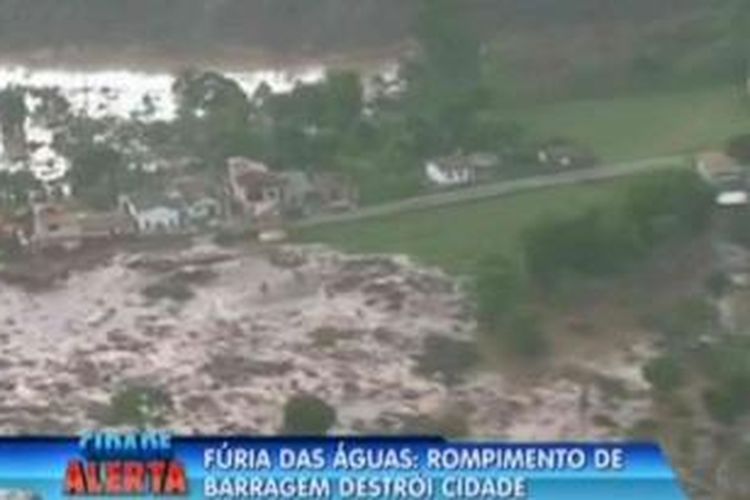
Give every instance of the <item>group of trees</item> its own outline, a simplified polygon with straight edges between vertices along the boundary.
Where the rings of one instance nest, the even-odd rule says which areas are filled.
[[[627,191],[622,206],[596,208],[574,216],[542,220],[528,229],[523,236],[523,246],[527,270],[536,283],[546,286],[553,286],[566,276],[606,276],[623,270],[630,263],[649,253],[656,245],[663,241],[695,234],[705,229],[708,223],[713,202],[711,191],[693,171],[670,170],[649,175],[634,181]]]
[[[287,94],[274,94],[264,83],[253,96],[248,96],[236,81],[218,73],[189,70],[180,74],[173,87],[178,105],[178,118],[173,124],[163,124],[159,133],[169,141],[176,142],[176,147],[199,159],[202,166],[208,169],[221,169],[227,157],[242,155],[251,156],[265,161],[277,168],[330,168],[337,165],[337,156],[346,149],[352,149],[361,154],[365,153],[364,92],[360,78],[355,72],[332,72],[320,83],[299,85]]]
[[[278,168],[337,170],[358,179],[366,202],[412,195],[420,188],[422,162],[425,158],[454,152],[460,149],[499,151],[518,139],[518,128],[494,113],[485,111],[494,96],[483,77],[480,43],[460,3],[455,0],[422,0],[415,29],[421,50],[404,64],[400,77],[405,91],[395,94],[383,90],[366,103],[363,81],[352,71],[331,71],[323,81],[312,84],[300,84],[289,93],[275,94],[264,84],[252,96],[247,96],[237,82],[216,72],[184,71],[173,86],[178,105],[178,118],[174,124],[163,124],[162,133],[167,129],[183,149],[198,158],[206,168],[220,168],[228,156],[245,155],[261,159]]]
[[[0,124],[3,137],[13,136],[15,130],[22,128],[26,119],[28,113],[24,98],[24,92],[20,89],[11,87],[0,91]]]
[[[478,269],[475,286],[477,312],[483,330],[493,334],[503,345],[520,354],[533,355],[543,353],[547,347],[540,321],[529,306],[536,291],[548,295],[563,285],[579,285],[587,279],[609,277],[628,269],[631,264],[649,255],[662,243],[691,236],[705,229],[712,209],[712,196],[695,172],[674,169],[650,174],[631,183],[624,196],[624,202],[594,208],[572,216],[555,216],[542,219],[524,231],[521,243],[522,256],[521,264],[500,256],[487,260]],[[690,310],[698,314],[699,308]],[[655,373],[662,373],[658,367]]]
[[[21,206],[24,206],[27,200],[27,194],[32,190],[37,188],[39,183],[33,175],[27,171],[12,172],[4,171],[0,171],[0,210],[3,209],[10,211]]]
[[[747,389],[750,384],[750,344],[744,339],[727,339],[725,344],[714,346],[707,354],[707,360],[704,373],[708,378],[710,385],[703,395],[705,407],[714,419],[723,424],[733,424],[742,417],[750,414],[750,400]]]
[[[242,152],[248,136],[250,105],[248,98],[237,82],[218,73],[187,70],[180,74],[173,85],[173,90],[178,106],[178,114],[174,134],[185,150],[199,157],[207,164],[219,164],[228,155]]]
[[[577,216],[542,220],[528,229],[523,236],[523,245],[528,272],[535,282],[544,286],[554,286],[571,274],[586,276],[599,276],[611,274],[621,270],[641,252],[640,244],[627,220],[612,214],[601,208],[593,208]]]
[[[643,371],[646,380],[650,382],[661,403],[679,401],[679,391],[691,377],[700,379],[705,387],[701,395],[704,409],[713,420],[722,426],[731,426],[750,414],[750,400],[747,396],[747,388],[750,383],[750,345],[745,338],[728,336],[719,343],[704,345],[702,350],[674,350],[661,355],[646,365]]]

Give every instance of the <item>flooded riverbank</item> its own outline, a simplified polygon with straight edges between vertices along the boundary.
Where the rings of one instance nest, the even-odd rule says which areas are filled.
[[[32,291],[0,282],[0,333],[2,340],[1,384],[0,433],[70,433],[111,423],[112,398],[126,388],[139,387],[158,392],[165,401],[162,424],[179,433],[275,433],[279,428],[286,399],[298,393],[314,393],[337,409],[339,433],[396,433],[412,420],[460,409],[473,435],[531,439],[560,439],[617,435],[615,430],[594,423],[604,414],[625,427],[650,411],[638,379],[620,381],[631,396],[615,405],[595,385],[589,392],[591,412],[582,414],[579,402],[583,385],[575,377],[545,376],[532,386],[517,384],[497,372],[469,371],[457,378],[442,368],[428,370],[423,366],[428,347],[437,338],[451,345],[473,345],[475,326],[460,286],[440,271],[422,268],[399,256],[347,256],[319,247],[290,247],[283,255],[219,249],[210,245],[163,253],[120,253],[87,269],[77,269],[48,288]],[[604,364],[582,368],[592,375],[605,368]],[[625,361],[607,360],[606,370]]]

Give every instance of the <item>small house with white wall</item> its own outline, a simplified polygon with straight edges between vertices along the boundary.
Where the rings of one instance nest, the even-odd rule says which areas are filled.
[[[144,234],[175,233],[183,229],[182,205],[180,201],[160,193],[149,194],[145,193],[136,193],[138,194],[121,196],[119,205],[122,211],[132,218],[139,233]]]
[[[425,175],[430,184],[436,187],[454,187],[474,184],[490,178],[491,171],[499,165],[499,160],[496,155],[480,153],[465,155],[460,153],[447,157],[428,161],[425,165]]]

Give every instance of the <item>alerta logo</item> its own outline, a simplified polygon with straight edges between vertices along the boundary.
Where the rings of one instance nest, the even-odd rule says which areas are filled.
[[[66,471],[64,489],[64,494],[70,496],[118,495],[147,496],[184,496],[188,494],[187,478],[184,465],[175,459],[170,434],[150,431],[124,434],[107,432],[85,433],[80,439],[79,444],[84,460],[74,459],[69,462]]]

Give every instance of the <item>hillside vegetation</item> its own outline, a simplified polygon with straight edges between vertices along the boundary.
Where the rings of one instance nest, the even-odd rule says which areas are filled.
[[[412,39],[420,2],[395,0],[319,0],[303,2],[296,0],[67,0],[0,0],[0,41],[3,55],[21,60],[60,62],[54,55],[61,52],[72,58],[76,51],[99,51],[123,58],[123,49],[134,49],[144,58],[156,55],[168,62],[179,55],[202,56],[221,62],[233,49],[263,51],[279,56],[315,58],[328,54],[397,47]],[[497,44],[503,65],[518,71],[524,78],[531,77],[548,91],[558,88],[560,80],[604,82],[597,68],[607,66],[608,78],[618,78],[635,64],[649,78],[650,69],[683,61],[689,73],[695,64],[710,66],[713,75],[716,62],[721,63],[728,57],[721,28],[727,15],[725,5],[737,0],[722,0],[708,9],[698,0],[629,1],[569,0],[562,2],[550,0],[466,0],[462,3],[475,32],[480,33],[489,46]],[[697,50],[704,54],[701,61],[688,61],[683,55]]]
[[[117,45],[124,42],[140,42],[151,45],[179,46],[183,44],[194,46],[232,44],[257,44],[276,49],[302,49],[306,47],[346,49],[350,47],[387,43],[407,37],[419,2],[396,0],[319,0],[304,2],[296,0],[129,0],[125,2],[118,0],[1,0],[0,5],[0,40],[5,46],[39,48],[60,44],[100,43]],[[668,15],[676,9],[693,7],[701,3],[694,0],[667,0],[656,3],[642,0],[628,2],[626,6],[614,1],[574,0],[559,2],[548,0],[515,1],[511,0],[465,0],[464,4],[473,15],[474,23],[480,28],[490,32],[512,23],[527,22],[548,24],[585,22],[593,16],[611,16],[625,20],[647,19]]]

